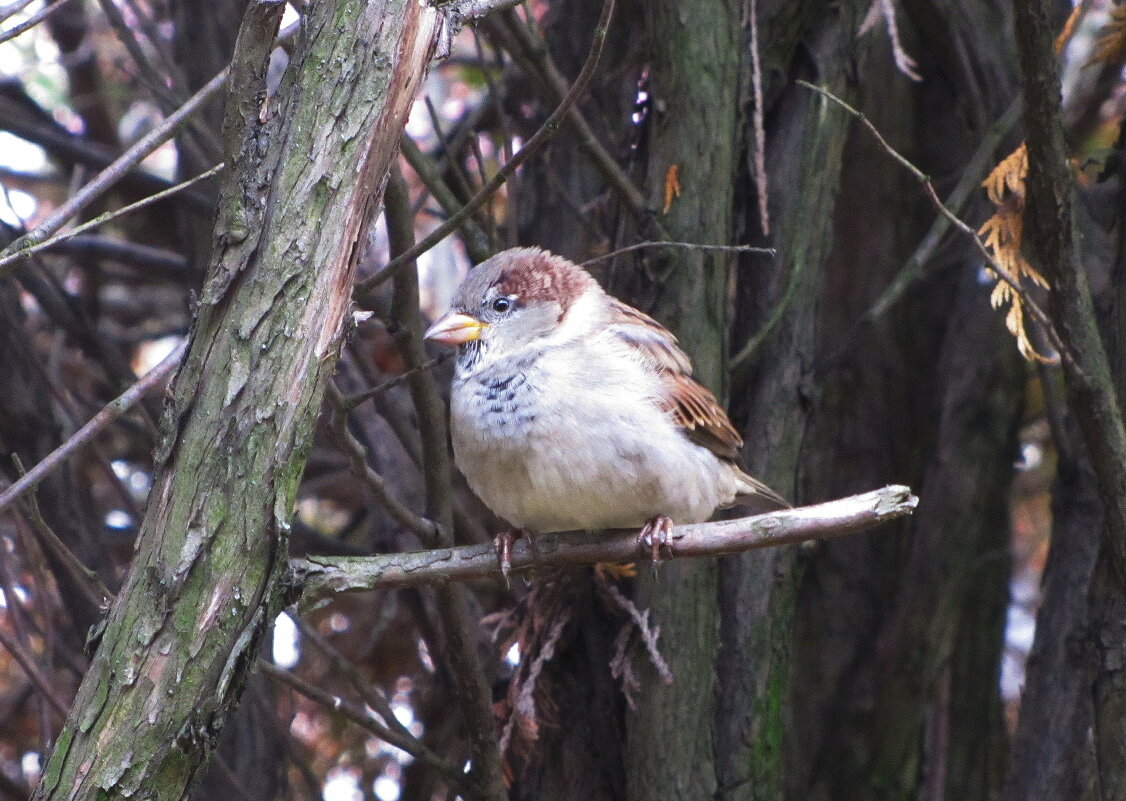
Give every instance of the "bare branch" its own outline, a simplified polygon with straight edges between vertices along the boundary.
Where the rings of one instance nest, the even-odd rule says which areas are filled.
[[[581,149],[585,151],[603,178],[615,191],[627,207],[639,220],[650,225],[654,233],[662,238],[668,238],[667,233],[656,219],[647,212],[645,197],[599,140],[576,105],[567,110],[566,119],[577,139]],[[524,52],[510,54],[515,58],[530,62],[531,68],[539,77],[551,101],[560,105],[571,91],[566,79],[552,60],[546,44],[513,10],[498,15],[494,24],[502,25]]]
[[[102,409],[87,423],[18,480],[0,494],[0,512],[2,512],[25,492],[37,484],[107,426],[127,411],[151,390],[165,380],[179,364],[186,347],[186,342],[180,345],[161,362],[117,398]]]
[[[460,204],[459,201],[441,175],[434,161],[423,153],[409,136],[404,134],[401,141],[400,152],[433,197],[447,214],[455,214]],[[487,235],[481,227],[471,216],[463,221],[461,228],[462,239],[471,258],[476,262],[484,261],[492,252]]]
[[[71,576],[88,601],[96,608],[108,603],[114,595],[104,586],[96,573],[85,566],[42,517],[36,497],[32,495],[26,499],[27,517],[40,547],[52,554],[55,558]]]
[[[11,269],[12,263],[23,260],[27,248],[41,243],[62,228],[67,222],[121,179],[138,163],[171,138],[179,128],[208,100],[224,87],[229,76],[229,68],[223,70],[204,86],[183,105],[150,132],[144,136],[58,208],[34,229],[15,241],[0,254],[0,277],[4,277]]]
[[[432,369],[447,359],[449,354],[443,355],[426,361],[386,380],[371,388],[343,398],[343,409],[349,413],[365,402],[379,396],[409,380],[415,374]]]
[[[35,26],[60,9],[68,0],[59,0],[59,2],[48,4],[23,22],[18,24],[7,30],[0,33],[0,44],[15,38]]]
[[[326,397],[333,410],[331,429],[336,440],[343,453],[348,457],[353,474],[362,481],[389,514],[402,526],[416,535],[424,543],[433,543],[438,535],[438,525],[416,514],[394,495],[381,475],[368,464],[363,446],[347,428],[346,421],[348,410],[344,399],[338,388],[331,384],[327,388]]]
[[[499,801],[507,797],[493,718],[491,691],[475,647],[474,629],[464,588],[456,586],[437,587],[436,604],[446,638],[446,657],[458,690],[459,702],[467,726],[472,762],[472,775],[484,798]],[[454,518],[452,504],[451,471],[446,424],[446,408],[431,374],[416,370],[408,380],[422,444],[422,463],[426,494],[426,515],[439,526],[435,544],[448,547],[453,544]],[[408,368],[415,369],[426,362],[422,323],[420,318],[418,274],[412,265],[395,277],[392,316],[406,334],[399,341],[400,351]],[[385,213],[391,252],[396,254],[408,252],[414,240],[407,187],[399,171],[393,165],[384,193]]]
[[[413,263],[418,256],[426,252],[459,227],[465,219],[488,201],[513,173],[555,134],[563,118],[585,90],[591,79],[600,57],[615,4],[615,0],[605,0],[600,18],[595,28],[591,50],[580,73],[567,96],[519,152],[498,171],[491,181],[459,211],[408,250],[391,260],[380,272],[357,285],[355,294],[362,297],[386,281],[394,277],[406,266]]]
[[[103,213],[97,217],[35,244],[29,246],[0,260],[0,268],[20,259],[51,248],[84,232],[100,226],[112,220],[169,197],[217,174],[225,168],[225,163],[220,163],[214,167],[194,177],[181,182],[113,211]]]
[[[918,501],[907,486],[893,486],[830,502],[740,519],[674,527],[669,549],[674,557],[716,556],[761,548],[848,535],[912,513]],[[452,581],[503,580],[493,546],[468,546],[455,548],[368,557],[340,557],[293,560],[292,565],[302,593],[301,605],[310,606],[338,592],[418,586]],[[535,536],[535,560],[526,539],[517,540],[512,551],[513,570],[630,561],[638,558],[637,531],[573,532]]]
[[[749,27],[754,107],[752,121],[754,136],[754,176],[757,189],[760,224],[763,236],[769,235],[768,190],[768,181],[765,163],[766,158],[764,97],[759,35],[758,14],[755,0],[747,0],[744,11],[745,17],[744,26]]]
[[[1013,128],[1020,116],[1022,106],[1019,98],[1013,101],[1001,117],[986,131],[965,168],[962,177],[943,205],[955,214],[960,214],[966,203],[988,173],[997,147]],[[894,280],[870,307],[863,317],[867,320],[876,320],[883,316],[904,294],[922,274],[923,268],[937,248],[950,226],[950,218],[944,214],[935,219],[927,233]]]
[[[928,177],[911,162],[890,145],[871,121],[860,111],[827,90],[802,80],[797,80],[799,84],[814,91],[835,103],[863,124],[874,136],[887,153],[910,172],[922,185],[935,208],[973,242],[985,261],[1001,280],[1010,286],[1041,327],[1052,346],[1063,360],[1074,360],[1047,315],[1028,293],[1020,281],[1012,277],[1007,270],[998,263],[990,253],[975,230],[963,221],[941,201]]]
[[[387,742],[403,750],[435,770],[454,788],[461,791],[466,777],[457,767],[447,762],[409,733],[405,736],[377,719],[365,710],[306,681],[293,673],[262,659],[258,663],[258,667],[264,674],[289,687],[330,711],[338,714]]]
[[[662,241],[646,241],[619,248],[606,254],[589,259],[580,264],[585,267],[602,261],[608,260],[625,253],[648,248],[679,248],[695,250],[735,253],[752,253],[771,256],[775,256],[775,249],[746,245],[710,245],[684,242]]]

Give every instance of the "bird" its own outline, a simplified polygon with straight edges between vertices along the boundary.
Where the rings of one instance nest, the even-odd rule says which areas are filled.
[[[743,441],[712,392],[693,378],[692,364],[673,334],[654,319],[605,292],[593,276],[572,261],[542,249],[525,247],[504,250],[471,269],[455,294],[450,310],[425,331],[426,340],[458,348],[450,395],[450,430],[455,464],[485,505],[515,528],[495,541],[502,570],[507,580],[512,542],[520,533],[535,534],[574,530],[640,529],[638,546],[650,548],[655,566],[675,524],[704,522],[719,509],[741,504],[766,512],[790,507],[783,497],[741,469],[737,458]]]

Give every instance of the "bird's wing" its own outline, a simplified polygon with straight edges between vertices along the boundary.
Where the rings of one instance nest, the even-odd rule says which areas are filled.
[[[647,315],[620,301],[612,298],[609,326],[613,333],[640,353],[661,374],[663,395],[660,400],[675,422],[690,439],[724,459],[735,460],[743,441],[713,394],[693,378],[691,363],[672,333]]]

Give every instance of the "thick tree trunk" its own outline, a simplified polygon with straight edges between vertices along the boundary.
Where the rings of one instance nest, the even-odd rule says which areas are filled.
[[[767,83],[763,89],[772,104],[766,144],[770,178],[769,196],[773,235],[767,243],[778,250],[772,265],[759,258],[744,259],[739,273],[736,332],[745,333],[735,351],[753,336],[762,337],[754,355],[734,371],[734,410],[743,427],[749,471],[800,503],[809,499],[798,484],[809,413],[810,368],[815,364],[821,287],[835,232],[834,217],[849,119],[808,91],[791,83],[784,87]],[[796,547],[723,559],[720,584],[721,650],[717,667],[720,694],[715,736],[720,750],[718,781],[725,799],[783,799],[787,790],[786,744],[790,736],[790,666],[795,596],[800,574]],[[806,33],[809,58],[789,67],[791,71],[845,95],[845,74],[855,54],[850,21],[861,11],[851,3],[843,5],[843,20],[827,14],[818,15]],[[758,20],[766,65],[789,62],[799,44],[788,9],[771,4],[760,8]],[[758,230],[758,200],[748,192],[740,207],[745,229]],[[751,105],[746,106],[744,120],[751,120]]]
[[[265,102],[264,69],[284,2],[255,2],[242,28],[232,75],[233,92],[223,130],[229,171],[220,200],[216,245],[189,352],[177,378],[168,417],[169,431],[130,576],[111,610],[98,651],[36,792],[37,798],[181,798],[238,697],[264,634],[282,600],[288,522],[310,435],[349,309],[356,247],[371,217],[408,108],[431,50],[437,13],[416,3],[343,0],[313,6],[279,109]]]
[[[712,244],[732,243],[732,212],[741,141],[736,119],[741,45],[738,4],[724,0],[701,0],[691,3],[646,5],[643,18],[650,43],[649,106],[643,186],[657,221],[674,240]],[[654,574],[643,570],[635,588],[635,601],[651,613],[653,624],[660,627],[660,649],[669,663],[674,681],[667,685],[647,660],[641,672],[643,689],[635,712],[626,715],[626,799],[709,798],[716,790],[714,723],[716,697],[714,664],[718,648],[717,567],[716,560],[674,560]],[[722,398],[725,394],[731,257],[726,254],[655,250],[636,261],[626,258],[626,275],[615,274],[613,283],[631,300],[671,328],[693,360],[696,377]],[[652,277],[651,283],[637,281],[644,274]]]
[[[866,310],[897,276],[935,217],[921,192],[864,129],[853,126],[848,143],[834,109],[814,104],[811,113],[794,112],[805,93],[773,95],[768,87],[768,153],[775,206],[779,259],[792,259],[801,272],[780,271],[764,291],[748,270],[740,332],[747,339],[768,321],[745,384],[735,397],[737,414],[746,415],[749,464],[770,482],[796,475],[798,501],[813,501],[888,481],[891,477],[925,487],[918,517],[898,537],[888,533],[818,546],[798,565],[781,553],[761,565],[733,566],[720,603],[729,603],[720,676],[731,675],[728,725],[719,741],[735,744],[724,783],[739,798],[989,798],[999,784],[1002,737],[996,676],[1006,593],[1005,498],[1020,406],[1021,377],[1010,341],[995,320],[961,244],[935,258],[926,292],[909,292],[885,317],[860,326]],[[847,98],[854,68],[864,75],[854,98],[883,133],[935,178],[940,195],[950,192],[986,130],[1009,102],[1014,80],[994,41],[987,49],[974,21],[989,17],[988,8],[906,5],[898,16],[899,35],[927,78],[917,87],[894,71],[885,32],[852,44],[867,3],[816,17],[823,30],[814,41],[812,80]],[[816,149],[794,142],[833,120],[840,126]],[[976,98],[969,124],[957,121],[959,98]],[[795,58],[789,74],[810,75],[805,63]],[[746,627],[747,610],[755,610],[758,631]],[[773,319],[769,311],[781,303],[786,314]],[[747,218],[758,216],[753,201],[747,200]],[[755,682],[738,683],[740,669]]]

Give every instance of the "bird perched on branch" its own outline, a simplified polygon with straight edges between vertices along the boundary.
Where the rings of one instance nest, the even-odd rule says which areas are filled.
[[[742,440],[712,393],[693,378],[691,363],[671,333],[652,318],[605,293],[592,276],[570,261],[536,248],[515,248],[495,255],[470,272],[456,294],[451,310],[425,332],[429,340],[459,347],[451,395],[451,431],[456,464],[480,498],[500,517],[527,533],[640,527],[639,544],[650,548],[655,561],[673,524],[703,522],[718,509],[744,503],[763,510],[789,507],[781,496],[740,469],[736,460]],[[498,557],[507,576],[512,533],[498,538]]]

